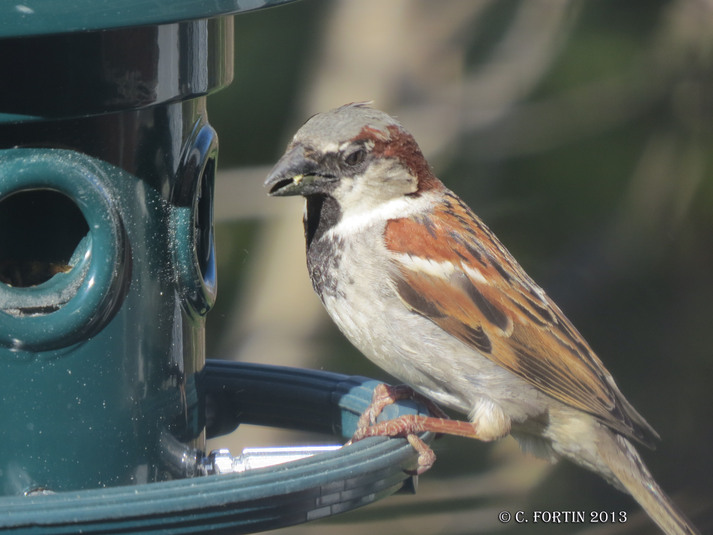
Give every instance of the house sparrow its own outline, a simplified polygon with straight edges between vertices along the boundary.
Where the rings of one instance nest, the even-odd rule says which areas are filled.
[[[313,286],[333,320],[350,341],[372,361],[428,399],[468,416],[468,422],[428,417],[411,417],[399,422],[375,422],[375,415],[392,392],[384,391],[355,438],[382,434],[407,436],[424,453],[413,433],[426,430],[492,441],[511,433],[525,449],[552,460],[564,457],[596,473],[633,496],[666,534],[698,533],[655,482],[632,443],[652,446],[658,435],[622,395],[609,372],[561,310],[525,272],[485,224],[434,175],[411,134],[394,118],[363,103],[353,103],[312,117],[298,131],[265,182],[271,196],[303,195],[306,199],[304,222],[308,268]]]

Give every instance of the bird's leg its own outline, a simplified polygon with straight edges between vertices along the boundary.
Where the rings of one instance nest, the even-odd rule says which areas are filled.
[[[376,420],[385,407],[401,400],[412,400],[422,404],[427,408],[430,413],[439,418],[445,419],[449,419],[445,412],[432,401],[428,398],[420,394],[407,385],[397,385],[393,386],[382,383],[376,386],[373,392],[371,403],[363,413],[357,423],[357,430],[372,426],[376,424]]]
[[[375,388],[371,404],[364,412],[358,422],[356,431],[347,445],[371,436],[405,436],[409,442],[419,454],[416,474],[423,473],[432,466],[436,459],[435,452],[415,434],[428,431],[440,434],[448,434],[473,438],[477,438],[477,426],[473,423],[450,419],[444,412],[431,401],[405,385],[391,386],[381,384]],[[436,416],[406,415],[390,420],[376,423],[376,419],[384,407],[402,399],[411,399],[421,402]]]

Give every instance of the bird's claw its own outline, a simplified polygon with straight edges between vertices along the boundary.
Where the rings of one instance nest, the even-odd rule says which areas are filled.
[[[377,423],[377,419],[385,407],[402,399],[411,399],[419,402],[426,406],[430,412],[439,418],[448,419],[447,415],[430,400],[419,394],[407,385],[392,386],[380,383],[374,390],[371,403],[358,419],[356,431],[352,437],[345,445],[350,445],[369,436],[401,436],[406,438],[418,454],[418,467],[409,473],[416,475],[423,473],[432,467],[436,460],[436,456],[432,449],[414,433],[421,431],[420,426],[425,416],[411,417],[417,415],[409,415],[385,422]]]

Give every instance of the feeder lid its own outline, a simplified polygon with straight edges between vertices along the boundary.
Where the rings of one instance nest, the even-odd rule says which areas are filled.
[[[208,18],[223,15],[233,14],[283,4],[294,0],[155,0],[148,2],[137,0],[17,0],[0,3],[0,37],[16,37],[95,30],[115,29],[123,27],[153,25]]]

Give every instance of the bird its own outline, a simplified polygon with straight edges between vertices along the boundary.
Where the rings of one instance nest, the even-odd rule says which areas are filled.
[[[450,420],[443,414],[407,418],[396,424],[375,421],[375,414],[395,396],[404,397],[404,388],[381,389],[371,408],[362,416],[355,439],[376,435],[404,435],[423,455],[421,462],[426,469],[434,459],[414,434],[424,430],[490,441],[512,434],[524,450],[550,460],[567,459],[596,473],[618,489],[631,494],[663,532],[669,535],[694,534],[699,532],[657,484],[636,449],[635,444],[652,447],[660,437],[626,399],[598,356],[544,290],[533,281],[484,222],[437,178],[411,133],[396,119],[366,102],[355,102],[312,116],[296,133],[264,182],[270,196],[304,196],[304,227],[307,266],[312,285],[334,323],[360,352],[423,399],[466,416],[466,420]]]

